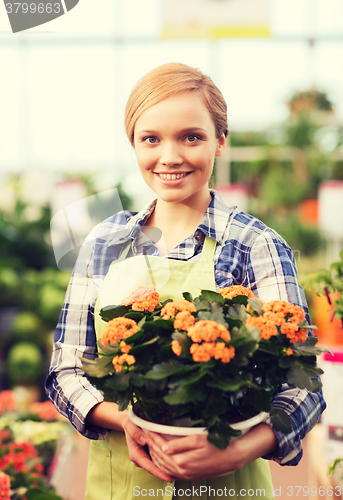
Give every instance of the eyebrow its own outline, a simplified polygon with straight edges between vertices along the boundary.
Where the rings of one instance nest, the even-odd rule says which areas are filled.
[[[179,131],[182,133],[186,133],[195,132],[199,131],[207,133],[207,130],[203,128],[195,126],[196,127],[188,127]],[[144,134],[155,134],[159,133],[155,130],[143,130],[138,132],[137,131],[137,135]]]

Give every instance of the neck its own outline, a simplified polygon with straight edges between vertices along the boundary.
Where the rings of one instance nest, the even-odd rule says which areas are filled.
[[[211,194],[207,191],[208,196],[204,196],[195,203],[186,201],[177,203],[166,202],[158,197],[154,212],[148,220],[146,225],[159,228],[162,232],[167,252],[182,242],[186,238],[193,234],[200,223],[207,208],[211,200]]]
[[[194,231],[202,219],[202,218],[211,200],[211,195],[207,189],[206,192],[195,200],[190,200],[188,199],[182,202],[167,202],[159,198],[158,197],[154,213],[154,221],[159,228],[159,224],[171,230],[178,228],[186,227],[191,225],[195,225]]]

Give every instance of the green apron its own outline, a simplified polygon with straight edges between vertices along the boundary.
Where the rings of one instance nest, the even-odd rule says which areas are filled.
[[[135,466],[129,459],[124,432],[118,431],[109,431],[105,440],[91,441],[88,468],[85,500],[131,500],[144,497],[162,500],[179,500],[187,498],[206,500],[224,497],[236,500],[243,498],[273,500],[272,481],[268,462],[260,458],[231,474],[199,481],[175,481],[173,485],[159,479],[142,469]],[[160,295],[161,302],[169,298],[177,300],[182,298],[182,292],[187,291],[194,297],[198,296],[201,289],[216,290],[213,261],[216,241],[206,236],[201,255],[200,262],[190,262],[150,256],[137,256],[124,260],[129,250],[129,245],[117,261],[113,262],[105,278],[100,290],[94,313],[96,335],[98,339],[106,323],[101,320],[99,313],[101,307],[113,304],[120,304],[122,299],[127,296],[138,286],[155,286]]]

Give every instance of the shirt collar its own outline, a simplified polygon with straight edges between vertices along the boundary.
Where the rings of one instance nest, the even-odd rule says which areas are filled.
[[[211,189],[210,192],[212,199],[197,229],[201,230],[205,235],[215,239],[218,243],[222,238],[224,233],[230,216],[235,211],[236,207],[227,207],[220,196],[215,190]],[[142,227],[145,223],[152,213],[155,207],[157,199],[155,199],[147,204],[141,211],[129,218],[127,223],[129,231],[128,237],[136,238]]]

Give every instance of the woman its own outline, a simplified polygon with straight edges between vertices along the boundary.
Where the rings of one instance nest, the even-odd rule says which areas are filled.
[[[57,407],[83,435],[93,440],[91,446],[86,495],[87,500],[107,499],[126,500],[140,495],[166,499],[182,497],[187,492],[202,498],[222,496],[226,490],[231,498],[240,498],[243,490],[257,493],[249,498],[274,499],[268,464],[262,457],[275,460],[282,464],[295,465],[302,456],[301,440],[318,420],[325,406],[321,394],[292,389],[285,384],[274,399],[273,406],[284,409],[291,417],[294,431],[285,437],[263,422],[224,450],[216,449],[203,435],[180,438],[167,444],[160,435],[152,433],[147,436],[127,418],[127,411],[119,412],[116,404],[103,401],[103,396],[82,375],[80,357],[94,358],[96,351],[96,338],[102,327],[98,313],[100,306],[117,302],[138,286],[151,284],[151,277],[156,278],[158,292],[175,299],[180,298],[183,291],[198,291],[202,288],[214,290],[235,284],[247,286],[262,300],[282,299],[300,305],[307,311],[304,295],[297,282],[295,262],[289,247],[276,233],[254,218],[233,207],[227,208],[217,194],[208,188],[215,158],[223,153],[228,132],[226,105],[221,93],[211,80],[199,71],[182,64],[172,63],[157,68],[141,79],[133,90],[127,103],[125,122],[128,137],[134,149],[143,179],[156,193],[157,199],[139,213],[120,212],[99,225],[85,241],[73,273],[55,336],[54,352],[46,384],[47,392]],[[160,467],[154,465],[145,448],[147,441]],[[158,273],[167,266],[171,278],[163,281]],[[179,278],[175,279],[174,259],[178,263]],[[174,489],[166,486],[175,480]],[[152,228],[159,228],[159,238]],[[151,256],[146,266],[146,254]],[[201,284],[197,278],[201,270]]]

